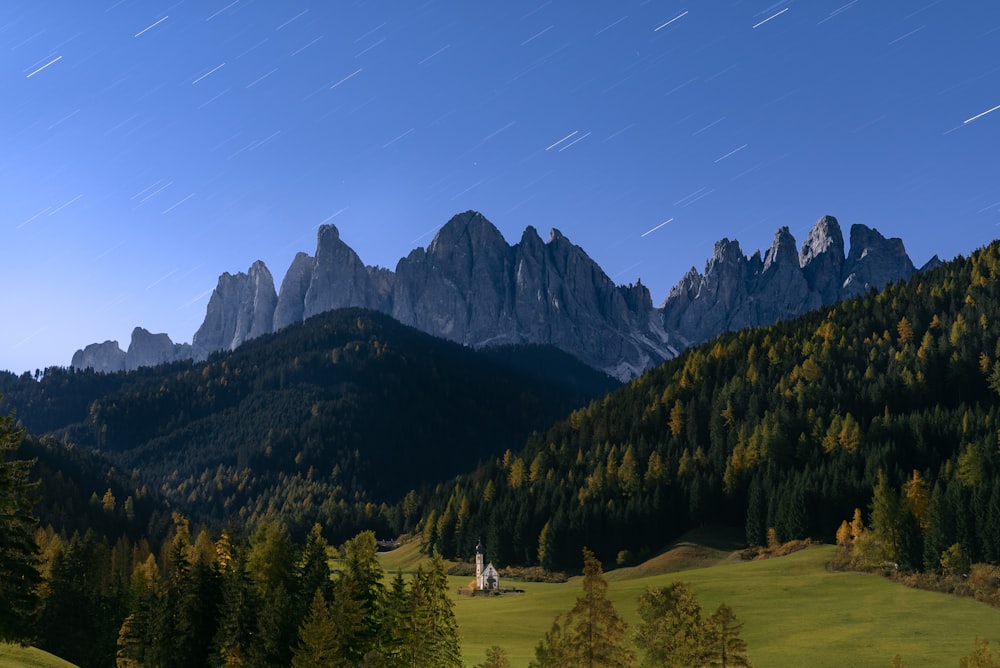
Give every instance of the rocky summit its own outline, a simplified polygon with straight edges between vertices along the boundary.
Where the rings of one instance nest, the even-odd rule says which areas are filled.
[[[165,334],[153,335],[137,327],[127,354],[113,341],[90,345],[74,354],[72,366],[111,372],[186,358],[201,360],[216,350],[232,350],[243,342],[332,309],[354,305],[380,311],[430,334],[475,347],[520,343],[552,344],[623,381],[721,332],[772,323],[910,276],[916,271],[899,238],[886,239],[874,229],[853,224],[848,255],[838,220],[824,215],[813,227],[799,252],[788,228],[779,228],[767,253],[745,256],[737,241],[719,240],[702,274],[693,267],[670,292],[662,306],[655,309],[648,289],[641,284],[617,286],[583,250],[554,228],[545,242],[530,225],[516,244],[509,245],[496,227],[478,212],[470,211],[452,217],[426,248],[417,248],[398,262],[395,271],[365,265],[332,224],[320,227],[315,255],[297,254],[277,291],[268,268],[259,260],[245,273],[223,273],[209,301],[204,321],[190,344],[173,344]]]
[[[762,261],[758,253],[745,258],[737,242],[725,239],[717,243],[702,275],[692,268],[671,291],[662,307],[664,328],[681,348],[698,344],[721,332],[768,324],[799,315],[809,310],[882,287],[891,282],[906,279],[916,272],[899,238],[886,239],[877,230],[858,224],[851,227],[849,254],[845,257],[844,239],[838,222],[833,216],[822,216],[813,227],[798,254],[794,250],[795,242],[787,228],[781,228],[775,235],[773,243]]]

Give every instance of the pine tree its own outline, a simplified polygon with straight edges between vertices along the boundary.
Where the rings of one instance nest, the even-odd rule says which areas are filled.
[[[379,642],[381,654],[388,665],[402,665],[403,648],[405,644],[407,604],[407,588],[401,572],[397,571],[391,582],[385,598],[385,605],[383,618],[382,635]]]
[[[701,607],[694,593],[686,583],[678,581],[661,588],[648,588],[639,598],[639,615],[642,620],[637,630],[636,641],[644,655],[642,667],[671,666],[681,667],[700,665],[706,653],[706,630],[701,615]]]
[[[257,622],[260,648],[267,663],[271,665],[288,665],[300,621],[298,617],[296,565],[297,555],[284,526],[263,521],[251,541],[251,547],[246,566],[256,586],[257,595],[265,604],[259,609]]]
[[[460,668],[463,664],[459,643],[457,624],[448,590],[447,577],[441,557],[436,554],[428,571],[419,566],[406,592],[404,604],[396,617],[399,637],[399,662],[392,664],[414,668],[429,666],[445,668]]]
[[[636,659],[632,651],[625,646],[627,635],[627,626],[607,597],[608,584],[604,577],[600,562],[589,549],[584,548],[583,591],[572,610],[555,621],[551,631],[536,649],[536,659],[531,665],[540,668],[559,666],[578,666],[587,668],[635,666]]]
[[[336,629],[340,655],[353,665],[361,661],[370,652],[377,647],[378,643],[370,641],[365,621],[369,614],[369,607],[361,593],[358,581],[354,578],[342,576],[334,583],[331,610],[336,611]]]
[[[316,588],[308,613],[298,632],[298,643],[293,651],[292,668],[339,668],[352,665],[341,652],[341,645],[337,627],[337,620],[332,613],[321,588]]]
[[[313,527],[307,536],[305,545],[302,551],[301,564],[299,580],[300,599],[304,616],[311,606],[311,598],[317,589],[321,590],[327,602],[332,598],[333,586],[328,560],[328,545],[322,534],[321,526],[317,523]]]
[[[927,521],[927,528],[924,533],[924,546],[923,563],[925,570],[934,571],[940,569],[940,557],[943,550],[954,541],[955,536],[954,527],[954,514],[947,497],[945,488],[940,479],[933,486],[928,506]]]
[[[901,551],[901,538],[900,531],[902,510],[899,498],[894,489],[890,486],[886,474],[882,471],[878,472],[878,481],[874,489],[871,505],[871,527],[876,547],[876,557],[882,562],[889,562],[896,563],[900,561]]]
[[[235,667],[259,664],[262,651],[259,646],[258,617],[262,604],[257,594],[257,590],[247,569],[246,556],[241,550],[231,554],[229,565],[223,576],[222,599],[219,624],[213,643],[212,665],[222,667]]]
[[[384,572],[377,556],[377,542],[373,531],[365,531],[344,543],[343,550],[344,570],[340,578],[342,586],[346,586],[364,609],[363,632],[359,637],[357,645],[350,651],[359,660],[370,650],[376,647],[381,631],[385,592],[383,581]]]
[[[33,495],[38,483],[29,481],[30,461],[11,459],[24,438],[24,431],[18,428],[12,414],[0,417],[0,537],[0,602],[0,642],[24,643],[32,638],[39,601],[38,594],[41,578],[39,571],[39,551],[34,539],[34,530],[37,520],[32,514]]]
[[[705,657],[709,666],[732,667],[747,667],[751,665],[747,655],[747,644],[739,635],[742,628],[742,623],[737,623],[735,615],[730,607],[723,603],[711,617],[706,621],[706,652]]]

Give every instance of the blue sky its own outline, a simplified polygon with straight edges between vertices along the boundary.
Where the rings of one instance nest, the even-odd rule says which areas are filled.
[[[777,227],[788,226],[800,244],[818,216],[835,214],[845,230],[860,222],[902,239],[915,263],[967,253],[995,238],[1000,227],[1000,4],[993,2],[896,2],[864,0],[582,2],[576,1],[283,2],[258,0],[7,1],[0,5],[0,246],[3,250],[4,327],[0,328],[0,367],[18,372],[68,363],[74,350],[92,342],[116,338],[125,348],[134,325],[190,342],[220,273],[244,271],[257,259],[266,261],[278,285],[296,251],[314,252],[317,225],[331,221],[366,263],[391,267],[456,213],[474,208],[487,216],[513,245],[527,225],[559,229],[622,284],[642,279],[659,305],[685,270],[702,267],[717,238],[738,238],[746,252],[768,247]]]

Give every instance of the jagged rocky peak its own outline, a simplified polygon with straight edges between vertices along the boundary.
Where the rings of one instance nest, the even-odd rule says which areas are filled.
[[[308,287],[304,298],[303,319],[332,309],[350,306],[358,306],[377,309],[384,306],[378,302],[370,273],[355,251],[342,240],[336,226],[330,224],[319,227],[316,253]]]
[[[743,257],[738,245],[725,238],[717,243],[702,276],[692,269],[669,294],[662,308],[664,329],[683,345],[697,344],[721,332],[772,323],[777,319],[790,318],[817,307],[907,278],[915,272],[900,239],[886,239],[876,231],[860,225],[852,226],[850,255],[845,258],[843,236],[838,221],[832,216],[823,216],[813,226],[800,252],[795,252],[795,240],[786,226],[779,229],[770,248],[762,258],[759,251],[748,258]]]
[[[247,273],[230,274],[226,272],[221,275],[208,303],[205,319],[193,338],[192,345],[196,359],[205,359],[211,353],[218,350],[232,350],[246,341],[272,331],[277,298],[272,275],[264,263],[258,260],[249,269]]]
[[[102,343],[89,344],[84,348],[75,352],[72,358],[71,366],[76,369],[92,369],[99,372],[111,373],[125,370],[126,353],[121,350],[118,341],[108,340]]]
[[[509,324],[506,316],[511,310],[509,279],[512,264],[511,249],[497,228],[477,211],[467,211],[451,218],[437,233],[425,251],[416,250],[398,263],[391,300],[391,315],[399,321],[438,336],[469,345],[478,345],[483,330],[491,331],[497,341],[503,341]]]
[[[723,238],[714,244],[712,256],[706,263],[706,267],[705,274],[709,273],[711,267],[720,264],[740,264],[746,261],[739,243],[737,240],[731,240],[727,238]]]
[[[923,265],[917,271],[921,273],[926,272],[936,268],[942,265],[943,263],[937,254],[935,254]]]
[[[821,301],[818,295],[812,291],[799,265],[799,256],[796,250],[796,243],[788,227],[781,227],[775,234],[772,246],[765,255],[763,267],[752,290],[755,297],[752,304],[747,305],[745,323],[733,322],[747,326],[771,323],[778,319],[784,319],[795,316],[820,305]]]
[[[776,231],[772,245],[765,255],[763,271],[767,272],[775,265],[780,263],[783,266],[789,266],[793,262],[798,266],[798,255],[795,249],[795,240],[787,226],[783,226]]]
[[[186,356],[201,360],[213,351],[231,349],[250,339],[336,307],[359,306],[386,312],[405,324],[473,347],[509,343],[550,343],[623,380],[721,332],[770,323],[911,275],[915,271],[899,239],[886,239],[875,230],[859,225],[852,226],[850,255],[845,258],[843,235],[836,217],[824,215],[815,223],[800,251],[787,227],[778,230],[768,251],[745,256],[738,241],[725,238],[715,244],[702,275],[693,267],[670,292],[659,311],[653,308],[651,295],[642,283],[617,287],[599,265],[555,227],[544,242],[534,227],[526,226],[517,245],[509,246],[496,226],[475,210],[453,216],[424,248],[417,248],[397,263],[396,271],[365,265],[332,224],[319,227],[315,256],[300,252],[292,262],[276,295],[272,276],[263,262],[254,263],[246,273],[222,274],[209,302],[204,320],[191,345],[173,345],[168,338],[138,329],[126,354],[113,341],[89,346],[74,355],[73,366],[112,370],[171,361]]]
[[[136,327],[132,332],[130,345],[125,357],[125,370],[135,370],[141,367],[155,366],[184,359],[191,359],[191,346],[186,344],[174,344],[167,333],[152,333],[141,327]]]
[[[277,331],[293,323],[300,322],[303,318],[305,302],[305,297],[309,287],[315,262],[315,258],[304,252],[298,252],[294,258],[281,284],[273,319],[273,331]]]
[[[845,251],[843,235],[837,219],[829,214],[820,218],[810,231],[802,247],[799,258],[799,262],[810,288],[819,294],[823,304],[831,304],[840,298]]]
[[[843,235],[839,223],[835,217],[830,215],[824,215],[814,224],[802,246],[800,254],[800,264],[803,268],[819,257],[830,254],[843,259],[845,254],[845,249]]]
[[[650,313],[653,309],[652,296],[647,286],[643,285],[640,278],[635,284],[623,285],[618,287],[624,299],[629,310],[635,313]]]
[[[507,243],[501,233],[487,218],[477,211],[470,210],[453,216],[445,225],[440,228],[427,249],[428,254],[435,255],[451,255],[458,249],[481,250],[486,248],[507,247]]]
[[[890,282],[907,279],[917,271],[907,255],[901,238],[886,238],[875,229],[861,224],[853,224],[850,233],[850,251],[845,261],[842,276],[841,299],[864,293],[871,289],[881,289]]]

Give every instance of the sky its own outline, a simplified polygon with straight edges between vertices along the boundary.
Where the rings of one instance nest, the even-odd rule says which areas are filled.
[[[279,284],[297,251],[314,252],[318,225],[331,222],[366,264],[394,268],[399,258],[424,245],[453,214],[480,210],[513,245],[530,224],[546,239],[554,227],[586,251],[619,284],[643,281],[658,306],[688,268],[702,269],[717,239],[738,239],[745,253],[769,248],[775,230],[787,225],[800,245],[819,216],[835,215],[846,233],[856,222],[902,238],[914,264],[970,253],[1000,233],[1000,3],[908,0],[675,1],[291,0],[4,0],[0,7],[0,282],[3,286],[0,368],[18,372],[68,365],[75,349],[112,338],[126,348],[135,325],[190,342],[221,272],[245,271],[260,258]]]

